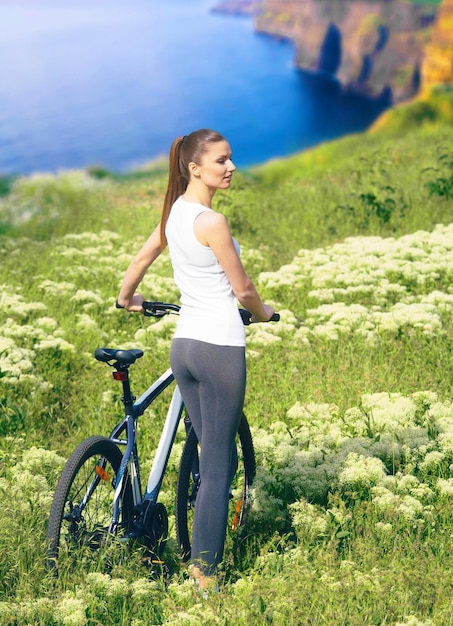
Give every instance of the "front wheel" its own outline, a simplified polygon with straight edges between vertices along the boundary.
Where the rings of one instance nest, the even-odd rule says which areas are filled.
[[[74,451],[66,463],[56,488],[49,519],[47,538],[47,568],[56,574],[64,569],[92,561],[97,568],[100,555],[100,549],[105,547],[109,539],[116,539],[110,534],[117,473],[123,456],[117,445],[107,438],[98,435],[84,440]],[[117,537],[129,530],[134,516],[131,484],[127,471],[123,479],[123,485],[120,498],[120,516]]]
[[[181,458],[176,495],[176,536],[182,560],[186,561],[190,558],[191,548],[191,538],[193,518],[193,511],[196,505],[196,498],[200,483],[198,471],[199,446],[195,432],[191,427],[187,437]],[[243,413],[238,432],[239,443],[238,456],[238,469],[232,487],[229,520],[230,530],[234,532],[245,524],[245,514],[248,501],[248,490],[255,476],[256,466],[253,443],[249,426],[246,418]]]

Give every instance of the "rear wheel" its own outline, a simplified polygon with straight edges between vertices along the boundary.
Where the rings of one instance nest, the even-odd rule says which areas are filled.
[[[74,451],[68,460],[57,485],[50,514],[47,536],[47,567],[56,574],[75,565],[98,569],[100,559],[105,559],[105,566],[111,566],[124,548],[121,544],[121,538],[131,527],[134,515],[131,484],[127,471],[124,476],[120,500],[120,511],[119,526],[114,537],[109,531],[113,508],[113,502],[117,479],[117,474],[123,454],[115,443],[105,437],[95,436],[82,442]]]
[[[193,516],[200,480],[198,473],[199,446],[195,432],[192,427],[188,434],[181,458],[176,495],[176,536],[182,560],[187,561],[190,557]],[[232,487],[232,494],[228,524],[231,531],[235,532],[245,524],[245,515],[248,502],[248,490],[252,483],[256,470],[256,465],[253,444],[249,426],[246,418],[243,413],[238,432],[239,443],[238,448],[239,463]]]

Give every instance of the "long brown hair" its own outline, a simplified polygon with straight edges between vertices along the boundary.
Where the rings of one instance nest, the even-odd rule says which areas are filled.
[[[172,206],[177,199],[185,192],[190,179],[189,163],[193,162],[199,165],[203,154],[208,150],[208,144],[226,140],[219,132],[208,129],[200,129],[193,132],[186,136],[179,136],[173,142],[170,149],[169,160],[169,175],[166,193],[163,205],[160,229],[161,249],[163,250],[167,244],[165,230]]]

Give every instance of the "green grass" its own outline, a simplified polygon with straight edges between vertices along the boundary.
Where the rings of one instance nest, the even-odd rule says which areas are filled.
[[[349,136],[301,154],[237,173],[231,191],[217,196],[217,207],[225,213],[241,245],[244,263],[265,298],[281,312],[281,323],[248,328],[248,381],[246,407],[254,438],[258,465],[247,534],[239,541],[228,538],[220,593],[203,603],[185,579],[172,535],[167,545],[165,572],[154,574],[142,566],[139,550],[109,572],[74,572],[52,581],[44,570],[44,538],[53,491],[65,460],[77,443],[90,434],[108,434],[120,412],[119,391],[107,368],[91,357],[97,346],[144,347],[145,355],[132,369],[133,388],[138,393],[166,367],[174,320],[151,321],[113,308],[122,276],[132,255],[158,220],[166,182],[165,162],[148,170],[121,176],[100,169],[8,180],[0,200],[0,323],[0,522],[0,624],[7,626],[44,625],[261,624],[446,626],[453,623],[449,593],[453,583],[451,500],[453,496],[453,371],[451,314],[453,307],[453,166],[452,93],[439,89],[423,100],[391,110],[372,132]],[[142,288],[148,299],[178,299],[167,253],[149,271]],[[139,435],[146,477],[166,410],[167,397],[141,418]],[[180,443],[170,459],[162,496],[172,520]]]

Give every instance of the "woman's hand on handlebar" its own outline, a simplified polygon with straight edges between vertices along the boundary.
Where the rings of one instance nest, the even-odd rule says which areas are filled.
[[[265,317],[263,318],[258,318],[254,315],[252,315],[251,320],[252,323],[262,322],[266,322],[270,321],[275,312],[273,307],[271,305],[263,304],[263,308],[265,313]]]
[[[143,313],[144,311],[143,307],[144,297],[140,294],[134,294],[130,300],[127,306],[124,306],[121,301],[117,301],[117,306],[120,308],[126,308],[130,312],[139,312]]]

